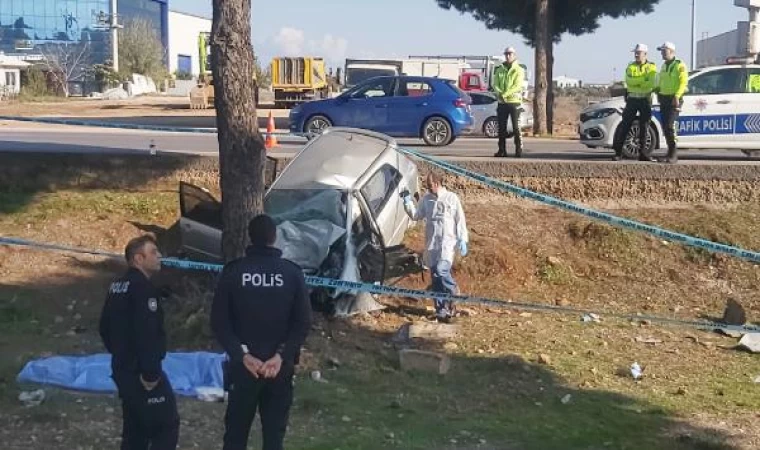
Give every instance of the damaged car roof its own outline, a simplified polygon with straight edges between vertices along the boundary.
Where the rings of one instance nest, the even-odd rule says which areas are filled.
[[[386,136],[365,130],[349,128],[329,128],[317,139],[313,140],[300,152],[294,158],[273,184],[270,189],[332,189],[348,190],[352,189],[378,158],[387,150],[395,151],[397,144]]]
[[[405,232],[413,223],[405,211],[399,194],[404,191],[417,192],[419,188],[419,173],[413,161],[398,152],[396,141],[385,135],[352,128],[331,128],[310,141],[291,161],[271,185],[265,195],[263,208],[277,223],[277,247],[283,251],[283,256],[300,265],[306,273],[349,281],[382,282],[386,276],[416,264],[416,255],[403,246]],[[222,260],[222,204],[206,190],[180,181],[180,233],[182,252],[188,256],[217,261]]]

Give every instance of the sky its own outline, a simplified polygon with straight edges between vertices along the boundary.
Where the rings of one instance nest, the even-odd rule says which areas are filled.
[[[254,49],[260,61],[269,61],[274,56],[323,56],[330,67],[342,67],[346,58],[398,58],[413,55],[467,54],[472,55],[500,55],[506,46],[515,46],[519,59],[528,66],[532,80],[534,51],[524,43],[521,37],[508,32],[488,30],[471,16],[440,8],[435,0],[284,0],[289,5],[285,10],[278,1],[252,0],[252,34]],[[585,83],[606,83],[619,78],[633,57],[631,50],[639,41],[650,46],[650,59],[659,64],[661,59],[655,48],[665,41],[675,42],[679,56],[690,65],[691,0],[661,0],[652,14],[623,19],[604,19],[595,33],[578,37],[566,35],[555,49],[554,77],[562,75],[581,80]],[[737,21],[748,20],[747,10],[733,6],[735,0],[697,0],[697,38],[716,35],[735,29]],[[170,9],[211,17],[211,0],[170,0]]]

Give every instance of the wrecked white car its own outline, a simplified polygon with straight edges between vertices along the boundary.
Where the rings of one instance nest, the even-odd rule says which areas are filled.
[[[415,164],[408,158],[398,152],[395,140],[382,134],[350,128],[330,128],[307,144],[274,181],[265,193],[264,211],[273,217],[278,225],[276,246],[283,251],[283,257],[300,265],[306,274],[328,278],[374,283],[421,270],[417,256],[402,245],[405,233],[412,223],[405,212],[399,193],[403,191],[418,192],[419,175]],[[206,190],[186,183],[180,183],[180,227],[182,252],[191,257],[221,262],[221,203]],[[315,290],[311,297],[316,308],[340,315],[374,308],[370,296]]]

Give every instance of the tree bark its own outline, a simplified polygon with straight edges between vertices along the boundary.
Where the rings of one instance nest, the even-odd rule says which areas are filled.
[[[549,0],[538,0],[536,4],[536,28],[535,51],[535,74],[534,113],[534,135],[545,135],[547,132],[547,126],[546,122],[547,116],[547,89],[548,85],[547,80],[547,41],[551,39],[548,28],[548,6]]]
[[[213,0],[213,12],[211,46],[211,62],[215,93],[219,149],[220,183],[222,194],[223,235],[221,248],[226,262],[242,256],[249,241],[247,227],[250,219],[263,210],[264,176],[266,151],[263,140],[258,130],[255,101],[252,94],[254,87],[254,60],[251,39],[251,0]]]
[[[553,135],[554,125],[555,90],[553,81],[554,49],[554,20],[555,16],[554,5],[554,0],[548,0],[547,25],[547,30],[548,38],[546,42],[547,44],[547,80],[548,84],[547,93],[547,130],[549,135]]]

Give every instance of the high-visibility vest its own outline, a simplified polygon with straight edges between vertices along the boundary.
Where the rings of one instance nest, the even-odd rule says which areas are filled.
[[[629,97],[645,98],[649,98],[655,89],[657,74],[657,69],[655,64],[650,62],[645,62],[641,64],[637,62],[632,62],[627,66],[625,82]]]
[[[522,66],[515,60],[508,69],[503,63],[494,70],[492,87],[498,96],[500,103],[514,103],[518,104],[522,103],[522,98],[524,87],[524,81],[525,75]]]
[[[688,78],[688,71],[685,64],[679,58],[674,60],[665,62],[662,66],[659,74],[658,87],[658,91],[661,95],[674,96],[680,99],[687,90]]]
[[[748,78],[747,89],[748,93],[760,93],[760,74],[750,74]]]

